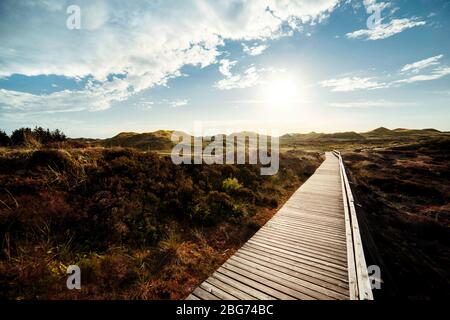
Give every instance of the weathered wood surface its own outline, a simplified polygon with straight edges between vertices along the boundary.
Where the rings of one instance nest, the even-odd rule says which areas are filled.
[[[359,299],[358,280],[361,276],[356,271],[356,262],[360,263],[359,268],[365,268],[365,263],[361,265],[361,252],[355,254],[353,233],[355,229],[351,220],[354,208],[350,210],[345,184],[349,182],[342,173],[339,153],[326,153],[326,159],[316,171],[291,197],[284,205],[252,238],[188,296],[189,300],[210,299],[261,299],[268,300],[272,299],[333,300]],[[358,234],[357,242],[356,246],[360,246],[360,238]],[[366,299],[372,297],[365,295]]]

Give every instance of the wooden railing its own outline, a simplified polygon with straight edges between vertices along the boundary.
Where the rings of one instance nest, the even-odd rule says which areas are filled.
[[[340,152],[335,150],[333,153],[339,160],[344,209],[346,229],[348,265],[350,298],[352,300],[373,300],[373,296],[362,244],[353,196],[343,162]]]

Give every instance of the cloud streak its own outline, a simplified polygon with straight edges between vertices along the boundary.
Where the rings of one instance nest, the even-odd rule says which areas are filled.
[[[338,78],[321,81],[319,84],[323,87],[332,88],[331,92],[349,92],[359,90],[370,90],[395,87],[404,84],[408,84],[418,82],[437,80],[442,78],[450,74],[450,67],[441,64],[441,59],[445,56],[442,54],[404,65],[396,75],[387,77],[382,81],[372,77],[348,77]],[[434,68],[427,73],[422,73],[427,69],[431,68],[432,66]]]
[[[439,60],[441,60],[443,56],[442,54],[436,56],[421,60],[410,64],[406,64],[401,70],[401,72],[406,72],[417,73],[421,71],[423,69],[440,64]]]
[[[368,77],[363,78],[359,77],[345,77],[343,78],[331,79],[320,82],[321,87],[327,87],[332,88],[331,91],[334,92],[348,92],[358,90],[372,90],[376,89],[385,88],[386,84],[378,82],[372,78]]]
[[[427,74],[416,75],[408,78],[395,81],[394,83],[400,84],[403,83],[410,83],[426,81],[436,80],[444,77],[448,75],[450,75],[450,67],[446,66],[435,68],[431,73]]]
[[[398,102],[387,100],[382,99],[380,100],[370,100],[360,101],[340,102],[330,103],[331,108],[332,107],[343,108],[373,108],[398,107],[413,106],[414,104],[413,103],[405,102]]]
[[[380,40],[388,38],[400,33],[408,29],[420,26],[426,25],[425,21],[418,20],[417,18],[405,18],[401,19],[394,19],[387,23],[381,23],[372,29],[363,29],[352,32],[346,34],[347,38],[354,39],[376,40]]]
[[[219,81],[214,84],[214,87],[220,90],[242,89],[256,86],[262,83],[264,74],[267,70],[263,69],[259,69],[253,66],[248,68],[241,74],[229,74],[226,78]]]

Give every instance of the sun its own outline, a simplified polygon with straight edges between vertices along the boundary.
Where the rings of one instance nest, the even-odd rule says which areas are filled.
[[[300,84],[297,78],[293,76],[284,74],[279,76],[269,79],[263,87],[262,90],[262,94],[266,105],[271,109],[276,108],[286,108],[290,107],[297,102],[300,94]]]

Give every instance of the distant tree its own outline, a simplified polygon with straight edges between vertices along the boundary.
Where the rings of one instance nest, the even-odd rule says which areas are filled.
[[[33,131],[33,136],[34,134],[35,139],[44,144],[48,143],[51,139],[51,135],[49,130],[48,129],[46,130],[41,127],[35,127]]]
[[[66,136],[61,130],[57,129],[53,131],[39,127],[35,127],[33,130],[29,128],[21,128],[13,131],[11,138],[12,144],[17,146],[24,145],[36,145],[43,144],[45,145],[54,142],[62,142],[67,140]]]
[[[12,144],[16,146],[25,145],[29,143],[29,141],[34,139],[33,131],[29,128],[20,128],[15,130],[11,133],[11,138]]]
[[[9,136],[4,131],[0,130],[0,146],[10,146],[11,144],[11,140]]]
[[[57,130],[52,131],[51,136],[51,140],[55,142],[59,142],[66,141],[67,139],[66,135],[61,131],[59,129],[55,129]]]

